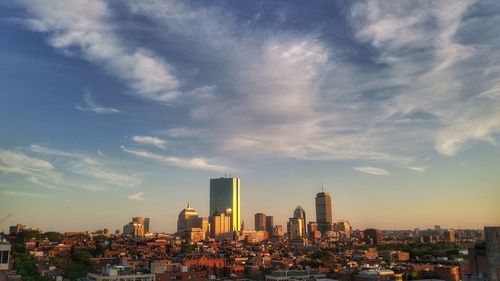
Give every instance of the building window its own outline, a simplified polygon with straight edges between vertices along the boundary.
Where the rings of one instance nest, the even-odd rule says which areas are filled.
[[[0,263],[4,264],[8,263],[9,251],[0,251]]]

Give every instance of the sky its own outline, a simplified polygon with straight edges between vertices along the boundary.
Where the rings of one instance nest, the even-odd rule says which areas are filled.
[[[209,216],[209,179],[228,175],[241,178],[242,215],[246,228],[253,229],[253,215],[258,212],[274,216],[275,223],[285,225],[297,205],[303,206],[310,221],[315,219],[314,196],[322,187],[333,195],[333,220],[348,219],[355,230],[367,228],[398,229],[429,228],[436,224],[452,228],[476,228],[500,224],[500,41],[497,28],[500,24],[500,1],[194,1],[14,0],[0,3],[0,220],[11,213],[0,229],[19,223],[44,230],[73,231],[121,228],[135,216],[150,217],[152,231],[174,232],[178,213],[190,202],[200,215]]]

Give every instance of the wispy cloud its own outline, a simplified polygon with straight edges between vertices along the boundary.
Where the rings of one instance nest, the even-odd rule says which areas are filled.
[[[380,168],[367,166],[362,166],[364,167],[355,167],[354,170],[364,173],[372,175],[386,176],[391,175],[389,174],[391,173],[386,170]]]
[[[222,7],[195,5],[179,1],[135,1],[112,5],[104,1],[75,1],[71,5],[53,1],[27,1],[21,1],[29,14],[23,18],[30,28],[47,34],[52,46],[100,66],[121,80],[139,96],[151,100],[182,105],[175,118],[183,121],[174,128],[167,129],[170,137],[186,146],[244,157],[270,157],[318,160],[360,159],[389,163],[404,167],[420,167],[419,156],[433,149],[442,155],[453,156],[468,144],[478,141],[495,144],[500,130],[499,44],[495,35],[479,32],[500,23],[500,19],[487,13],[471,13],[497,3],[478,5],[476,1],[402,2],[372,1],[355,3],[346,9],[346,23],[354,32],[348,47],[320,30],[289,30],[264,26],[254,27]],[[147,18],[152,29],[163,31],[156,34],[146,50],[138,40],[121,38],[127,31],[127,24],[120,25],[122,9],[128,9],[127,17]],[[202,159],[192,160],[159,155],[153,156],[144,151],[134,151],[142,157],[155,158],[171,165],[187,167],[211,167]],[[153,139],[142,139],[142,143],[164,148],[165,144]],[[165,48],[176,46],[175,61]],[[182,60],[183,56],[202,59]],[[216,69],[212,65],[224,65]]]
[[[137,135],[132,137],[132,141],[133,141],[140,144],[146,144],[155,146],[162,149],[165,149],[168,142],[157,137],[147,136],[141,136]]]
[[[81,175],[106,182],[116,186],[127,187],[132,187],[142,183],[142,179],[137,176],[124,173],[107,167],[102,161],[102,156],[99,160],[82,154],[64,151],[58,149],[54,149],[39,145],[31,145],[30,148],[31,151],[48,155],[62,157],[62,159],[66,164],[65,166],[66,172]]]
[[[96,103],[95,98],[91,93],[87,91],[84,95],[84,99],[86,106],[82,106],[78,105],[75,106],[76,109],[84,111],[88,111],[100,114],[117,113],[121,112],[120,110],[110,107],[105,107],[101,106]]]
[[[28,179],[43,179],[55,182],[60,182],[63,176],[58,172],[55,169],[51,162],[43,159],[28,156],[23,153],[19,151],[7,150],[0,150],[0,172],[5,173],[12,174],[17,174],[25,176]]]
[[[28,193],[28,192],[9,191],[2,191],[2,193],[9,196],[22,197],[41,198],[48,198],[51,196],[48,194]]]
[[[146,201],[148,200],[143,197],[143,193],[141,192],[142,193],[138,193],[128,196],[129,199],[137,201]]]
[[[142,158],[151,159],[155,160],[168,165],[182,168],[191,169],[196,169],[218,171],[226,171],[230,170],[228,167],[221,165],[211,163],[211,161],[203,158],[183,158],[171,156],[166,156],[150,152],[143,150],[134,149],[121,146],[121,149],[125,152]]]
[[[162,59],[146,48],[134,48],[125,44],[126,41],[121,39],[112,21],[112,14],[106,2],[98,0],[90,2],[83,0],[72,1],[71,4],[53,0],[46,1],[32,0],[19,1],[28,11],[30,16],[24,20],[29,28],[49,34],[49,44],[55,48],[60,49],[69,54],[79,56],[83,59],[101,66],[109,72],[126,82],[135,92],[144,97],[157,100],[169,100],[175,97],[180,83],[172,72],[172,67]]]

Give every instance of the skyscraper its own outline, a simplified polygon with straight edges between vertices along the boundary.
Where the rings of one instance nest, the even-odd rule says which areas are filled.
[[[241,221],[240,198],[240,178],[224,178],[220,177],[222,178],[210,179],[210,213],[211,217],[215,212],[222,213],[230,210],[231,216],[231,231],[241,231]]]
[[[316,208],[316,221],[319,223],[333,223],[332,214],[332,201],[330,193],[326,192],[321,192],[316,194],[315,202]]]
[[[270,237],[273,233],[274,227],[274,223],[273,216],[266,216],[266,228],[265,230],[269,233]]]
[[[301,224],[300,228],[301,232],[302,232],[300,237],[304,237],[306,234],[306,224],[307,226],[306,218],[306,214],[304,210],[301,206],[297,206],[295,210],[294,211],[294,216],[293,218],[301,220]]]
[[[326,192],[321,192],[316,194],[315,202],[316,208],[316,213],[317,227],[319,231],[324,234],[325,232],[334,230],[334,226],[332,216],[332,202],[330,193]]]
[[[266,215],[262,213],[259,213],[255,214],[255,230],[258,231],[262,231],[266,230]]]

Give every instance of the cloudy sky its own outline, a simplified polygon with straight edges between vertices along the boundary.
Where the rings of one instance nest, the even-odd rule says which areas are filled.
[[[424,228],[439,224],[445,227],[477,228],[500,222],[500,73],[500,2],[494,1],[298,1],[180,1],[20,0],[3,2],[0,7],[0,216],[12,215],[0,229],[19,222],[46,230],[71,230],[120,229],[133,216],[150,216],[153,231],[174,231],[177,214],[189,201],[203,215],[208,215],[209,178],[231,175],[241,177],[243,218],[248,229],[253,227],[253,213],[260,212],[275,216],[275,222],[283,225],[298,204],[314,219],[314,195],[322,186],[334,196],[334,219],[348,219],[355,228]]]

